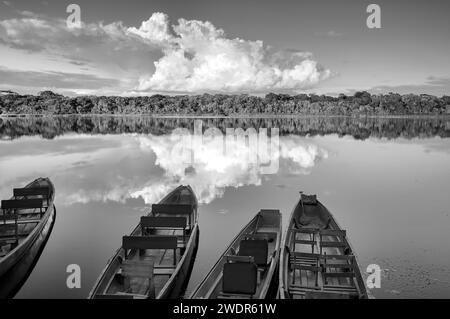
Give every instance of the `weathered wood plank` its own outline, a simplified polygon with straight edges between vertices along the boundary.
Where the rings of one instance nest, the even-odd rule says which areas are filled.
[[[41,199],[24,199],[20,200],[2,200],[1,203],[1,208],[4,209],[31,209],[42,208],[43,206],[43,200]]]
[[[146,228],[178,228],[182,229],[186,228],[187,224],[186,218],[184,217],[158,217],[144,216],[142,217],[141,218],[141,227]]]
[[[50,188],[48,187],[37,187],[35,188],[15,188],[13,189],[13,193],[14,197],[23,196],[37,196],[39,195],[44,196],[48,198],[50,195]]]

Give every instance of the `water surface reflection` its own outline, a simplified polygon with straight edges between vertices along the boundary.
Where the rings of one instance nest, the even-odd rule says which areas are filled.
[[[0,194],[2,198],[9,197],[12,185],[21,185],[38,176],[50,176],[55,183],[57,194],[58,219],[50,239],[35,269],[17,297],[53,297],[84,298],[109,257],[120,242],[121,235],[128,233],[149,206],[179,184],[191,184],[200,200],[200,246],[189,289],[193,287],[212,264],[225,246],[246,222],[261,208],[279,208],[286,222],[300,190],[318,194],[348,233],[363,267],[376,262],[384,269],[381,289],[371,291],[377,297],[450,297],[450,253],[443,243],[450,242],[450,201],[447,194],[450,184],[450,139],[435,136],[447,136],[449,131],[444,120],[428,123],[417,120],[399,120],[404,131],[397,131],[397,124],[369,122],[361,126],[349,120],[349,129],[339,127],[340,120],[313,120],[280,122],[276,119],[231,120],[223,123],[216,119],[201,119],[201,143],[197,140],[195,119],[170,119],[166,120],[105,118],[60,120],[53,121],[72,124],[67,129],[58,124],[52,126],[49,119],[18,119],[31,125],[15,126],[5,119],[0,126]],[[82,290],[68,290],[65,284],[66,266],[72,263],[80,264],[83,272]],[[362,141],[355,132],[363,132],[367,126],[372,128]],[[232,139],[227,140],[226,127],[235,129]],[[90,128],[82,129],[75,123],[91,123]],[[345,136],[338,129],[355,133]],[[378,131],[380,127],[388,127],[391,131]],[[293,122],[298,129],[288,129]],[[256,135],[248,134],[253,127]]]

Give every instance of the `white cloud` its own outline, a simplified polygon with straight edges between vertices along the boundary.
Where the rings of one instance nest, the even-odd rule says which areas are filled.
[[[166,42],[171,40],[171,36],[169,32],[169,23],[168,16],[162,13],[157,12],[153,14],[147,21],[143,21],[139,29],[132,27],[128,28],[127,31],[132,34],[138,35],[139,37],[152,41],[150,42],[160,43],[162,44]]]
[[[243,92],[254,93],[273,91],[299,91],[313,87],[331,75],[330,71],[320,66],[308,52],[276,51],[268,47],[261,41],[253,41],[236,38],[228,38],[223,30],[206,21],[179,19],[176,24],[170,25],[169,17],[163,13],[154,13],[148,20],[143,22],[139,28],[125,26],[121,21],[108,24],[98,23],[83,24],[81,29],[68,29],[64,19],[51,19],[40,16],[24,16],[14,19],[0,20],[0,42],[18,50],[25,50],[34,54],[45,53],[71,62],[79,60],[86,61],[91,67],[91,71],[102,72],[102,76],[117,75],[128,80],[122,85],[121,90],[148,92],[186,92],[191,93],[214,92],[237,93]]]
[[[286,60],[279,60],[279,52],[273,52],[260,41],[249,41],[237,38],[233,39],[226,38],[224,30],[217,28],[209,22],[181,19],[173,27],[174,36],[169,33],[167,16],[156,15],[151,17],[149,21],[138,30],[134,30],[135,33],[154,40],[164,39],[168,45],[162,58],[155,62],[155,72],[141,77],[139,89],[145,91],[195,92],[211,91],[239,92],[244,91],[252,93],[274,90],[299,90],[312,87],[324,79],[330,77],[331,72],[319,66],[317,62],[313,60],[311,55],[295,52],[283,55]],[[154,21],[158,21],[157,32],[150,33],[147,27],[156,25]],[[160,26],[165,23],[165,27]]]

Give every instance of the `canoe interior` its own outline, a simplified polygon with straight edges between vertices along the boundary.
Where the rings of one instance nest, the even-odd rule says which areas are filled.
[[[18,200],[25,199],[41,199],[43,204],[42,208],[22,209],[6,210],[2,209],[0,217],[0,261],[8,256],[13,250],[22,245],[33,231],[41,222],[46,217],[47,210],[51,209],[53,205],[54,191],[53,185],[51,183],[49,179],[40,178],[29,184],[24,188],[49,188],[49,195],[42,195],[14,196],[10,199]],[[16,235],[16,230],[14,227],[16,214],[17,216],[17,238]]]
[[[131,249],[125,258],[126,251],[121,247],[110,262],[97,286],[91,294],[92,298],[131,298],[135,299],[144,298],[167,298],[170,294],[170,286],[175,279],[183,263],[188,250],[191,253],[193,245],[197,245],[196,236],[198,236],[197,215],[197,200],[192,190],[189,186],[180,186],[161,201],[160,204],[169,205],[190,205],[192,213],[191,220],[191,224],[184,229],[147,229],[143,235],[140,225],[137,226],[130,236],[135,237],[158,236],[177,236],[176,249]],[[143,272],[150,271],[152,275],[142,276],[138,276],[127,279],[124,270],[127,266],[124,264],[131,264],[131,271]],[[178,214],[173,212],[169,214],[151,212],[148,216],[161,217],[186,217],[186,215]],[[148,269],[153,266],[153,271]]]
[[[281,216],[278,210],[261,210],[244,228],[234,239],[205,278],[190,297],[194,299],[215,299],[219,298],[242,299],[262,299],[266,298],[274,275],[277,268],[281,238]],[[256,292],[253,294],[231,293],[224,293],[223,289],[224,265],[228,262],[229,256],[234,256],[239,255],[242,241],[250,236],[264,239],[268,242],[267,266],[258,269]]]
[[[312,204],[300,200],[294,210],[286,235],[280,263],[280,298],[309,299],[367,298],[367,292],[358,266],[356,257],[347,238],[345,230],[342,230],[327,209],[318,201]]]

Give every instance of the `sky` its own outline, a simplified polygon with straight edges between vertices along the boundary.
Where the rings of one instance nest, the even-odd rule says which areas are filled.
[[[443,95],[450,93],[450,1],[428,1],[406,0],[392,1],[333,0],[301,1],[236,0],[224,1],[201,0],[181,1],[168,0],[136,1],[74,0],[70,2],[53,0],[41,1],[0,1],[0,89],[32,94],[48,89],[66,95],[94,94],[101,95],[199,94],[206,93],[245,94],[288,93],[351,94],[359,90],[367,90],[373,93],[385,93],[389,92]],[[377,3],[381,9],[381,29],[368,29],[366,22],[370,14],[365,11],[370,3]],[[68,28],[66,8],[73,2],[81,7],[81,28]]]

